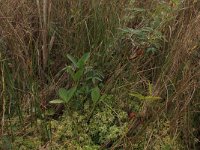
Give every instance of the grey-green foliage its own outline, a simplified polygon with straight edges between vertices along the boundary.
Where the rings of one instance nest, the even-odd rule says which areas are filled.
[[[133,41],[135,45],[146,47],[146,52],[153,52],[153,53],[161,47],[161,40],[162,42],[164,38],[161,32],[152,28],[153,27],[144,27],[139,29],[135,29],[126,27],[126,28],[121,29],[121,33],[124,35],[129,37]]]
[[[169,16],[169,12],[171,12],[172,8],[166,4],[165,4],[161,2],[156,6],[155,10],[149,11],[146,9],[141,8],[137,8],[134,3],[135,2],[130,2],[130,7],[127,11],[127,16],[126,18],[127,22],[132,22],[136,24],[137,25],[131,26],[126,26],[120,29],[122,36],[131,40],[133,45],[139,47],[143,49],[148,53],[149,52],[153,53],[160,49],[161,48],[164,41],[167,41],[164,35],[161,30],[166,23],[173,18],[173,16]],[[140,20],[138,22],[138,16],[139,16]]]

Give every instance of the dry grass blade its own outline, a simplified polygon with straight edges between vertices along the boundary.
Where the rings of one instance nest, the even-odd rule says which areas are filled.
[[[48,47],[47,43],[48,45],[47,39],[48,41],[48,14],[49,4],[49,0],[43,0],[43,17],[42,32],[42,36],[43,44],[42,48],[43,54],[43,67],[44,71],[47,65],[48,57],[49,49],[48,51]]]

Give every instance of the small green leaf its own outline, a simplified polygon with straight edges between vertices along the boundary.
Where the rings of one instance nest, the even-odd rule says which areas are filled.
[[[90,56],[90,53],[85,53],[80,59],[77,63],[77,65],[79,68],[83,68],[83,67],[88,60]]]
[[[64,101],[60,99],[56,99],[51,101],[48,103],[55,104],[59,104],[64,103]]]
[[[68,90],[68,94],[66,99],[65,102],[68,103],[70,99],[74,96],[74,94],[76,91],[77,87],[76,86]]]
[[[84,72],[84,69],[82,68],[80,69],[76,72],[74,76],[74,80],[76,81],[80,80],[80,79],[82,76]]]
[[[145,98],[146,97],[141,94],[137,93],[131,93],[130,95],[135,97],[141,100],[144,100]]]
[[[79,67],[77,65],[77,63],[76,59],[72,56],[68,54],[67,56],[70,61],[72,62],[75,67]]]
[[[96,87],[92,89],[91,96],[93,102],[95,103],[99,100],[100,96],[100,90],[97,85]]]
[[[152,96],[145,96],[145,100],[153,101],[156,100],[160,100],[161,98],[162,97]]]
[[[60,88],[58,92],[59,96],[62,100],[66,101],[66,100],[68,96],[68,91],[64,88]]]

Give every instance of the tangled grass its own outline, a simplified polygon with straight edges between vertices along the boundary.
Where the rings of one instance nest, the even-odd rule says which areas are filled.
[[[199,86],[200,66],[199,42],[200,30],[200,15],[199,10],[200,2],[195,0],[171,1],[159,2],[155,0],[151,1],[125,0],[118,1],[110,0],[83,1],[63,0],[56,1],[46,0],[41,1],[1,0],[0,5],[0,87],[1,145],[1,149],[13,149],[17,147],[25,149],[124,149],[199,149],[200,132],[199,127],[199,104],[200,90]],[[85,119],[90,115],[91,108],[87,107],[77,112],[71,108],[70,114],[66,107],[50,105],[49,102],[56,97],[57,90],[61,87],[70,88],[72,84],[69,75],[61,70],[69,63],[66,56],[70,54],[76,57],[82,56],[86,51],[91,53],[89,64],[104,74],[104,78],[101,87],[101,93],[111,95],[110,101],[100,103],[95,110],[90,123],[86,124]],[[151,102],[146,102],[130,96],[131,91],[148,95],[149,81],[152,86],[152,96],[160,96],[162,100]],[[59,114],[57,119],[49,117],[50,110],[57,112],[63,111],[63,115]]]

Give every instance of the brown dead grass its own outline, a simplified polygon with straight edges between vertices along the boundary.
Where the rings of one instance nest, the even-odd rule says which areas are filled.
[[[1,66],[1,76],[4,68],[8,74],[1,77],[2,81],[5,80],[6,84],[15,83],[11,94],[18,99],[22,106],[23,111],[29,109],[33,103],[35,96],[38,96],[38,103],[45,108],[49,99],[55,95],[57,88],[62,85],[66,86],[67,76],[57,72],[64,66],[65,60],[63,55],[69,52],[76,53],[78,55],[82,54],[85,49],[89,47],[88,44],[83,43],[83,49],[79,50],[81,41],[86,34],[84,21],[88,21],[93,10],[89,1],[84,1],[84,7],[80,9],[78,3],[72,0],[49,1],[49,6],[45,6],[42,0],[37,5],[36,1],[18,0],[5,0],[0,2],[0,35],[5,47],[1,52],[1,59],[10,60],[5,68]],[[189,149],[194,146],[193,130],[194,128],[193,123],[192,112],[199,111],[194,109],[193,106],[199,103],[199,97],[200,58],[199,44],[200,34],[200,15],[199,10],[200,2],[193,0],[185,0],[182,9],[176,15],[175,19],[169,23],[168,27],[164,27],[164,32],[168,41],[165,48],[161,51],[161,56],[162,60],[158,58],[159,62],[155,61],[156,57],[153,56],[145,60],[145,64],[140,57],[134,63],[127,59],[131,51],[130,45],[126,47],[115,56],[112,60],[108,59],[112,65],[113,69],[107,69],[108,75],[105,90],[109,91],[118,87],[118,82],[122,82],[125,86],[132,87],[129,89],[135,89],[139,87],[147,87],[149,76],[154,77],[155,85],[154,94],[163,97],[163,102],[159,105],[152,108],[148,115],[150,121],[140,123],[136,120],[132,125],[131,130],[140,130],[137,136],[133,136],[124,140],[128,150],[130,144],[137,142],[136,138],[140,139],[140,136],[145,132],[144,128],[136,127],[140,125],[148,126],[149,122],[153,122],[166,117],[171,123],[171,134],[173,138],[181,134],[184,143]],[[127,4],[125,0],[115,4],[115,8],[121,6],[118,11],[119,19],[124,15],[124,9]],[[120,87],[119,90],[114,90],[120,93],[118,104],[126,105],[123,100],[127,97],[127,89],[122,90]],[[155,3],[144,1],[137,1],[136,6],[140,7],[144,5],[149,9],[153,7]],[[10,108],[10,100],[12,97],[1,93],[0,98],[9,100],[3,102],[0,106],[4,110],[5,102]],[[109,25],[110,13],[110,8],[105,10],[106,15],[103,21]],[[34,95],[34,90],[29,85],[36,81],[39,88],[38,93]],[[53,25],[60,27],[59,33],[51,31]],[[47,61],[53,58],[56,63],[47,67]],[[106,7],[110,1],[95,1]],[[156,62],[162,67],[159,73],[153,70],[157,67]],[[150,70],[151,74],[145,74],[146,70]],[[153,142],[149,135],[148,143]],[[1,82],[0,91],[5,83]],[[47,80],[46,77],[50,77],[51,81]],[[99,52],[97,47],[94,52]],[[4,87],[9,91],[10,87]],[[5,113],[5,111],[1,111],[1,115]],[[149,144],[146,148],[151,147]],[[133,85],[130,81],[134,81]],[[123,143],[123,140],[118,143]],[[140,133],[143,129],[144,132]],[[5,94],[9,95],[9,92]]]

